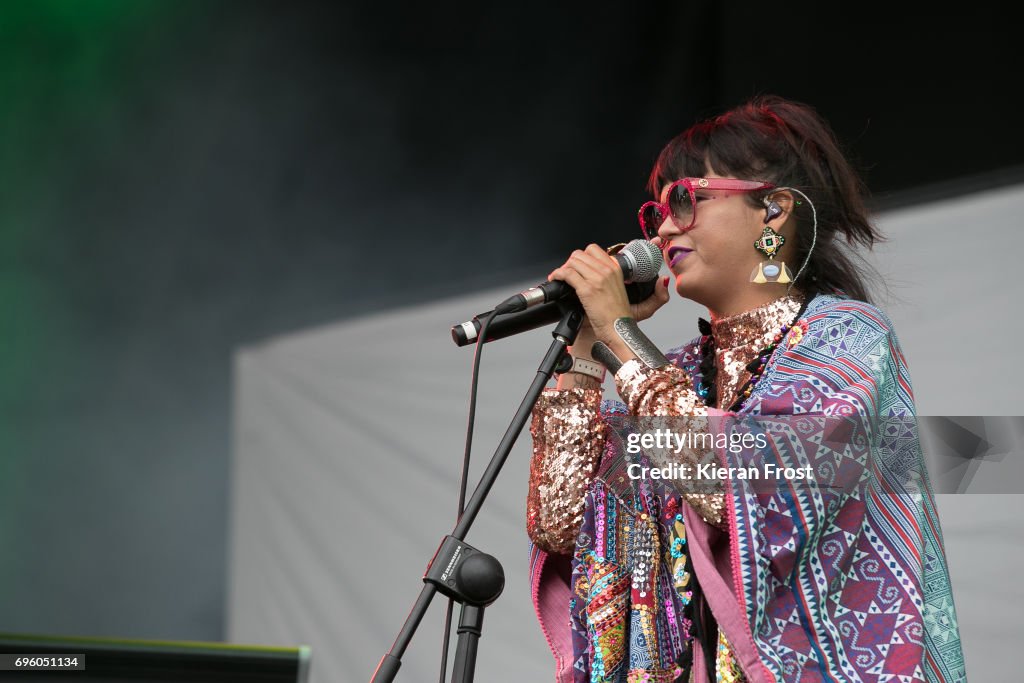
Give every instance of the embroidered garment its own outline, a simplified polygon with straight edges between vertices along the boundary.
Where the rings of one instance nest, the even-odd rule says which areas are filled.
[[[695,494],[659,481],[623,482],[621,441],[609,431],[616,414],[694,415],[693,388],[701,383],[698,339],[669,355],[673,365],[663,369],[634,368],[630,377],[615,377],[626,404],[605,404],[599,413],[595,390],[538,404],[532,429],[535,445],[528,510],[533,597],[541,624],[556,657],[557,681],[672,681],[692,668],[692,680],[706,681],[705,657],[717,658],[719,680],[780,681],[949,682],[966,680],[956,619],[937,516],[913,421],[913,398],[905,363],[890,322],[877,308],[840,296],[815,296],[771,358],[738,416],[708,407],[709,417],[779,416],[771,447],[759,454],[781,466],[808,464],[831,484],[854,472],[855,486],[819,490],[780,486],[756,491],[739,480],[725,480],[722,492]],[[857,418],[865,434],[837,445],[793,425],[817,416]],[[717,643],[693,638],[693,609],[706,601],[718,625]],[[743,383],[739,353],[731,373],[724,353],[717,380],[723,399]],[[578,412],[567,421],[551,402],[561,400]],[[713,454],[724,467],[738,464],[731,454],[720,450]],[[702,506],[698,494],[719,504]],[[559,446],[563,437],[576,449]],[[569,476],[558,468],[576,467]],[[691,592],[697,578],[699,598]],[[657,405],[665,412],[644,412]]]

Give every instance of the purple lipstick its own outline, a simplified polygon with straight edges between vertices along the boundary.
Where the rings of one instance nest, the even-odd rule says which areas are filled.
[[[672,269],[674,267],[693,250],[687,248],[676,246],[674,246],[669,248],[667,252],[668,262],[668,267]]]

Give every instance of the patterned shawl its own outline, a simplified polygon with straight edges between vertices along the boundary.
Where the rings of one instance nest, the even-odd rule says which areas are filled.
[[[556,658],[557,681],[625,681],[647,666],[654,673],[646,680],[671,680],[672,662],[693,659],[693,680],[706,683],[705,658],[714,656],[688,637],[689,624],[682,614],[689,597],[679,581],[690,567],[733,655],[749,681],[902,683],[966,681],[965,669],[939,522],[915,427],[913,397],[906,364],[889,319],[876,307],[841,296],[817,295],[775,353],[740,414],[779,419],[769,448],[757,453],[761,461],[790,466],[811,465],[825,485],[822,489],[782,485],[754,490],[745,481],[727,481],[727,534],[705,522],[668,487],[648,482],[625,490],[608,476],[622,443],[610,437],[601,471],[587,493],[584,521],[573,558],[549,555],[531,545],[532,596],[541,626]],[[801,418],[852,419],[854,434],[833,441],[818,430],[800,430]],[[698,339],[670,354],[672,361],[699,380]],[[637,564],[645,559],[653,592],[641,599],[635,588]],[[736,454],[718,452],[721,465],[737,465]],[[635,615],[653,612],[653,619],[640,629]],[[606,405],[606,415],[623,412],[621,406]],[[738,419],[710,408],[708,413]]]

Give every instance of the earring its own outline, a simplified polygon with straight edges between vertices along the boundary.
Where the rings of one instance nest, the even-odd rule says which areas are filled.
[[[768,258],[768,262],[760,262],[751,274],[749,281],[760,284],[776,282],[785,284],[793,281],[793,274],[785,263],[781,261],[777,264],[773,261],[779,250],[785,244],[785,238],[766,224],[783,213],[781,208],[775,201],[767,201],[766,206],[766,214],[765,225],[761,237],[754,243],[754,247]]]
[[[799,207],[806,203],[810,210],[812,218],[812,230],[811,241],[804,260],[794,277],[784,263],[777,265],[771,262],[772,256],[763,251],[759,246],[761,240],[755,241],[755,247],[770,257],[769,261],[759,265],[751,275],[751,282],[763,283],[771,281],[776,282],[790,282],[787,293],[794,287],[796,281],[803,273],[809,263],[817,242],[817,228],[818,224],[816,208],[812,200],[802,191],[793,187],[782,187],[772,190],[776,192],[786,190],[796,193],[802,199],[796,199],[794,204]],[[770,205],[774,203],[765,198],[764,202],[767,212],[766,223],[778,216],[781,212],[776,213]],[[773,246],[776,252],[781,245],[781,241]],[[767,235],[762,233],[762,239]],[[777,239],[782,240],[781,235]],[[772,231],[773,235],[778,235]]]

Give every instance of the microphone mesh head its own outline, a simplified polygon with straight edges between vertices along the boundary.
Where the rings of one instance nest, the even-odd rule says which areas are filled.
[[[646,282],[656,279],[663,262],[662,252],[648,240],[636,239],[627,244],[620,253],[625,256],[632,266],[630,272],[626,273],[626,278],[634,282]]]

